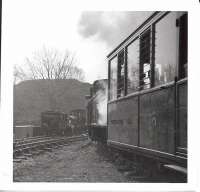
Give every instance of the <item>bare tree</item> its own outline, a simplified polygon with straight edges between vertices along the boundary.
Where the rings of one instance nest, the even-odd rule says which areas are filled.
[[[26,80],[28,78],[26,73],[24,71],[20,66],[15,65],[14,68],[14,84],[17,84],[18,82]]]
[[[77,63],[74,55],[67,51],[63,54],[62,54],[56,50],[43,48],[43,50],[36,52],[35,53],[31,59],[30,58],[26,58],[26,64],[25,62],[26,71],[21,68],[22,67],[16,66],[15,67],[14,75],[18,80],[37,79],[67,79],[71,78],[80,80],[84,80],[84,75],[83,70],[76,66]]]
[[[20,67],[19,66],[15,66],[14,71],[14,82],[15,84],[19,82],[19,81],[30,80],[35,80],[40,79],[45,80],[45,87],[40,87],[38,91],[38,95],[42,96],[44,92],[43,89],[47,89],[48,95],[49,104],[50,110],[57,110],[58,108],[59,97],[61,97],[66,91],[67,90],[62,90],[56,91],[54,90],[58,90],[57,86],[59,80],[70,79],[76,79],[82,81],[84,80],[84,74],[83,70],[78,67],[77,64],[76,60],[75,55],[67,51],[63,54],[62,54],[56,50],[43,48],[43,49],[37,52],[35,52],[32,58],[26,58],[25,63],[24,70]]]

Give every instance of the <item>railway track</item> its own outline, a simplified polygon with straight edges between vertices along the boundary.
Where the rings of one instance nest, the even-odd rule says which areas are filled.
[[[35,141],[38,141],[50,138],[52,137],[42,136],[37,136],[35,137],[30,137],[22,139],[15,139],[13,143],[14,148],[19,145],[25,144],[28,143]]]
[[[54,138],[50,137],[40,137],[27,139],[15,142],[14,141],[13,152],[13,161],[16,162],[21,162],[21,160],[25,159],[34,155],[37,155],[45,151],[49,151],[53,149],[70,143],[73,142],[87,139],[88,137],[89,136],[85,134],[83,135],[76,136],[70,137],[58,137]]]

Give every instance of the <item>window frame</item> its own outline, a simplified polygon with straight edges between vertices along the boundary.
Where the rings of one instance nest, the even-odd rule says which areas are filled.
[[[128,63],[128,47],[135,42],[137,41],[135,40],[138,40],[140,44],[140,35],[137,35],[134,39],[125,46],[125,83],[126,81],[125,86],[125,95],[129,95],[135,92],[139,91],[140,84],[140,80],[138,75],[138,85],[137,89],[132,92],[128,93],[128,70],[129,72]],[[139,67],[140,57],[140,49],[138,44],[138,56],[139,54],[138,59],[138,73],[139,75],[140,65]]]
[[[153,59],[152,54],[152,35],[153,37],[152,32],[152,25],[151,25],[145,29],[145,30],[140,33],[139,38],[139,42],[140,40],[139,45],[139,90],[144,90],[152,88],[152,57]],[[143,77],[141,77],[145,74],[143,73],[144,71],[144,66],[142,65],[145,65],[141,63],[141,40],[142,36],[146,34],[147,33],[149,33],[150,37],[149,44],[150,42],[149,49],[150,47],[149,54],[149,58],[150,72],[150,76],[149,78],[150,82],[150,86],[149,88],[145,88],[142,86],[146,85],[142,83],[143,81]]]
[[[183,14],[178,16],[177,20],[179,29],[178,30],[179,35],[178,40],[179,41],[178,48],[179,49],[178,52],[178,79],[180,80],[188,77],[188,17],[188,12],[183,12]],[[187,61],[187,65],[185,62],[186,68],[187,66],[187,71],[184,71],[184,67],[183,64],[184,66],[183,60],[184,62],[184,51],[182,47],[182,45],[185,43],[186,45],[186,58],[185,58]],[[184,42],[182,40],[181,37],[183,38],[184,35],[184,31],[182,29],[184,28],[184,24],[186,25],[186,29],[187,31],[185,32],[186,34],[186,42],[182,43]],[[180,23],[184,21],[184,16],[186,17],[185,20],[186,23],[185,23]]]
[[[126,84],[125,86],[126,82],[125,80],[126,78],[126,69],[125,71],[126,65],[126,60],[125,56],[126,52],[124,48],[120,50],[117,55],[117,98],[120,98],[125,96],[126,94],[126,90],[125,92],[126,86]],[[120,76],[121,78],[121,71],[119,71],[120,64],[119,61],[120,54],[122,54],[123,52],[123,63],[124,71],[123,84],[122,89],[123,87],[122,91],[123,95],[122,96],[118,95],[120,94],[119,89],[119,84],[121,84],[121,82],[119,78]]]
[[[116,58],[117,60],[117,74],[116,79],[118,75],[118,53],[116,54],[112,57],[109,59],[108,70],[108,101],[112,101],[117,99],[117,97],[115,98],[111,98],[111,93],[110,95],[111,92],[111,88],[110,90],[111,86],[111,61]],[[117,85],[116,87],[116,96],[117,94]]]
[[[178,62],[179,64],[179,36],[178,38],[179,34],[179,30],[177,25],[177,21],[180,16],[178,15],[178,11],[171,11],[173,12],[168,12],[164,14],[159,18],[153,22],[152,27],[153,25],[154,35],[154,53],[153,57],[154,67],[153,71],[154,71],[153,87],[162,87],[171,83],[177,79],[178,75],[179,66]],[[155,85],[155,62],[156,58],[155,60],[156,55],[155,57],[156,47],[155,45],[156,41],[156,24],[163,20],[164,19],[170,14],[174,12],[176,12],[176,19],[174,23],[174,25],[177,29],[176,30],[177,35],[176,42],[176,52],[177,52],[176,56],[175,71],[174,76],[174,80],[157,85]]]

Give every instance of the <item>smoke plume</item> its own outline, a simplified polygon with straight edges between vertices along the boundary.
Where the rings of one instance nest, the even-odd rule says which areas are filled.
[[[151,12],[139,12],[127,11],[125,12],[83,12],[81,18],[79,22],[79,32],[83,37],[87,38],[94,37],[105,42],[108,46],[114,48],[114,46],[116,46],[124,39],[134,31],[137,27],[139,25],[150,15],[153,13]]]

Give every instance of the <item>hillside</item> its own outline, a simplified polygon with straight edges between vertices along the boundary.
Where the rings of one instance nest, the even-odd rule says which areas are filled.
[[[74,109],[85,109],[86,104],[85,95],[89,95],[90,84],[81,82],[77,80],[71,79],[65,80],[30,80],[22,82],[14,86],[14,122],[21,122],[40,121],[40,112],[47,110],[54,110],[61,111],[67,113]]]

